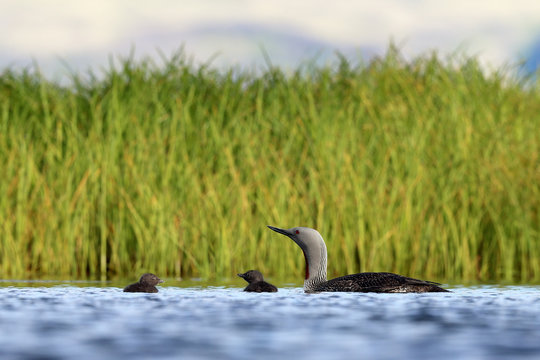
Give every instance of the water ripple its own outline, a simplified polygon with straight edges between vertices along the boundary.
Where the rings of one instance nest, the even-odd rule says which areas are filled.
[[[217,287],[201,288],[163,287],[158,294],[123,293],[119,288],[76,287],[63,285],[51,287],[0,287],[0,358],[5,359],[108,359],[128,357],[132,359],[160,358],[205,359],[265,359],[301,357],[313,359],[355,358],[376,359],[411,359],[426,358],[449,359],[536,359],[540,356],[540,287],[494,287],[456,288],[453,293],[425,294],[362,294],[340,293],[304,294],[300,288],[286,288],[272,294],[243,293],[241,289]]]

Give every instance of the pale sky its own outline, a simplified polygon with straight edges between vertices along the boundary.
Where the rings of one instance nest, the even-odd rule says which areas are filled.
[[[380,0],[376,1],[260,0],[156,0],[152,1],[132,0],[95,0],[91,1],[63,0],[0,0],[0,69],[10,66],[26,66],[35,60],[46,73],[53,74],[66,69],[62,61],[75,70],[95,69],[106,65],[110,56],[127,55],[133,47],[137,56],[158,56],[157,48],[169,55],[183,45],[187,54],[199,61],[208,60],[212,55],[219,54],[214,63],[218,65],[238,64],[247,66],[264,62],[260,47],[266,50],[275,64],[294,67],[302,61],[322,52],[331,56],[336,49],[350,55],[361,53],[366,56],[383,53],[392,38],[408,57],[435,49],[444,54],[460,49],[471,55],[478,55],[485,65],[494,67],[526,57],[532,46],[540,44],[540,1],[526,0],[499,1],[491,0]]]

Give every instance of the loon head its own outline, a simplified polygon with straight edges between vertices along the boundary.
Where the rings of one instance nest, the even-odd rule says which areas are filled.
[[[250,270],[242,274],[241,273],[237,274],[237,275],[245,280],[249,283],[263,281],[263,276],[259,271],[255,270]]]
[[[289,237],[301,248],[304,254],[306,265],[306,269],[305,280],[320,281],[326,281],[326,274],[327,252],[325,243],[322,237],[318,231],[314,229],[306,227],[296,227],[288,229],[283,229],[271,226],[267,226],[272,230]]]
[[[154,286],[160,283],[164,282],[164,280],[162,280],[157,276],[151,273],[144,273],[140,278],[139,283],[144,284],[142,285]]]

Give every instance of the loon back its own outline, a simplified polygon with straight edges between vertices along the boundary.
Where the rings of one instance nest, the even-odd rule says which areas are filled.
[[[340,277],[321,283],[308,290],[307,292],[367,292],[390,293],[404,293],[413,292],[417,293],[426,292],[449,292],[438,286],[439,284],[434,282],[421,280],[407,277],[396,274],[384,272],[365,272],[363,273],[353,274]]]
[[[278,292],[278,289],[273,285],[265,281],[261,281],[257,282],[254,282],[249,284],[244,290],[246,292],[257,292],[259,293],[264,292]]]

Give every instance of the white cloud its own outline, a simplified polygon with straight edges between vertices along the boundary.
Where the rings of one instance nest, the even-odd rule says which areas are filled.
[[[49,62],[59,57],[88,66],[99,59],[125,52],[133,46],[140,52],[153,52],[157,47],[168,53],[185,43],[188,52],[203,60],[219,51],[225,61],[241,61],[261,58],[258,46],[248,32],[243,40],[238,38],[238,34],[228,37],[227,27],[239,24],[257,26],[261,29],[269,29],[269,38],[273,31],[288,31],[293,36],[301,36],[311,41],[340,49],[368,47],[383,51],[391,38],[402,44],[405,54],[411,55],[431,49],[450,52],[462,46],[471,53],[479,54],[485,62],[496,64],[514,60],[540,33],[540,2],[531,0],[496,1],[480,0],[471,1],[385,0],[373,1],[267,0],[160,0],[150,1],[134,0],[81,2],[69,0],[21,0],[0,2],[0,66],[34,57],[39,62]],[[195,30],[214,24],[217,33],[196,37]],[[276,39],[269,39],[270,47],[279,51]],[[283,51],[288,51],[287,44],[283,44]],[[281,36],[279,41],[286,42]]]

